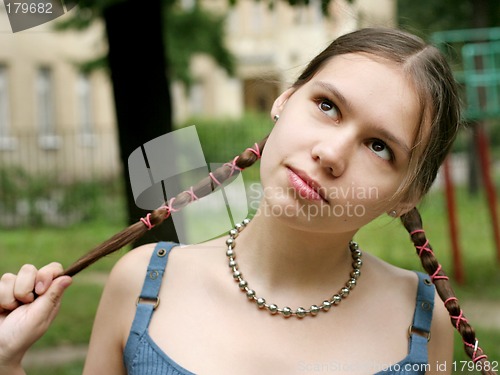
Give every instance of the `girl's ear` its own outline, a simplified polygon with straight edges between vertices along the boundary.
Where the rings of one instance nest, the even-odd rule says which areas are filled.
[[[417,206],[418,201],[416,202],[402,202],[397,205],[394,209],[389,211],[388,215],[394,218],[399,217],[407,213]]]
[[[295,88],[290,88],[285,91],[274,101],[271,111],[271,118],[274,119],[276,115],[280,115],[287,101],[293,93],[294,91],[295,93]]]
[[[405,214],[416,208],[419,203],[420,203],[422,199],[422,195],[417,193],[413,191],[413,193],[408,193],[406,197],[401,197],[398,201],[394,202],[394,206],[387,212],[389,216],[394,217],[400,217]]]

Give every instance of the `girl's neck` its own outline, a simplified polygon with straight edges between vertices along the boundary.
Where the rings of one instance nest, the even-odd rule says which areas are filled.
[[[300,229],[294,218],[279,218],[269,215],[257,214],[250,223],[239,235],[236,240],[235,251],[237,255],[238,263],[245,278],[257,290],[272,291],[272,294],[290,294],[293,290],[298,294],[310,293],[312,289],[321,289],[327,291],[343,286],[347,280],[352,269],[352,260],[349,248],[349,242],[355,233],[320,233],[309,230]]]

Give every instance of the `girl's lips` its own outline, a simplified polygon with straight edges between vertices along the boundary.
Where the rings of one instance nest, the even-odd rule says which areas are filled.
[[[321,201],[328,202],[321,193],[321,186],[303,172],[299,171],[295,171],[290,168],[287,168],[288,178],[291,185],[298,193],[302,198],[315,201]]]

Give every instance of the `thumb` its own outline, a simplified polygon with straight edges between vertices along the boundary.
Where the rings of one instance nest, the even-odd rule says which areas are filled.
[[[47,318],[49,323],[51,322],[57,313],[61,302],[61,298],[65,290],[71,285],[72,281],[71,277],[67,276],[62,276],[53,280],[53,281],[48,289],[44,294],[39,296],[33,303],[32,309],[32,313],[42,319],[45,317]]]

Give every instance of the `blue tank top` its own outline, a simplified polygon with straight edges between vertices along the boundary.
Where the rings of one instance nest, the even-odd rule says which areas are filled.
[[[148,331],[149,322],[155,309],[159,302],[158,295],[170,251],[178,243],[168,242],[159,242],[156,246],[150,261],[141,294],[137,301],[136,313],[124,351],[124,362],[128,375],[196,375],[182,367],[169,357],[151,338]],[[434,303],[434,288],[427,275],[417,272],[419,279],[415,310],[412,325],[409,329],[409,353],[404,359],[397,363],[380,369],[376,374],[385,374],[414,375],[425,374],[426,369],[429,369],[427,347]]]

